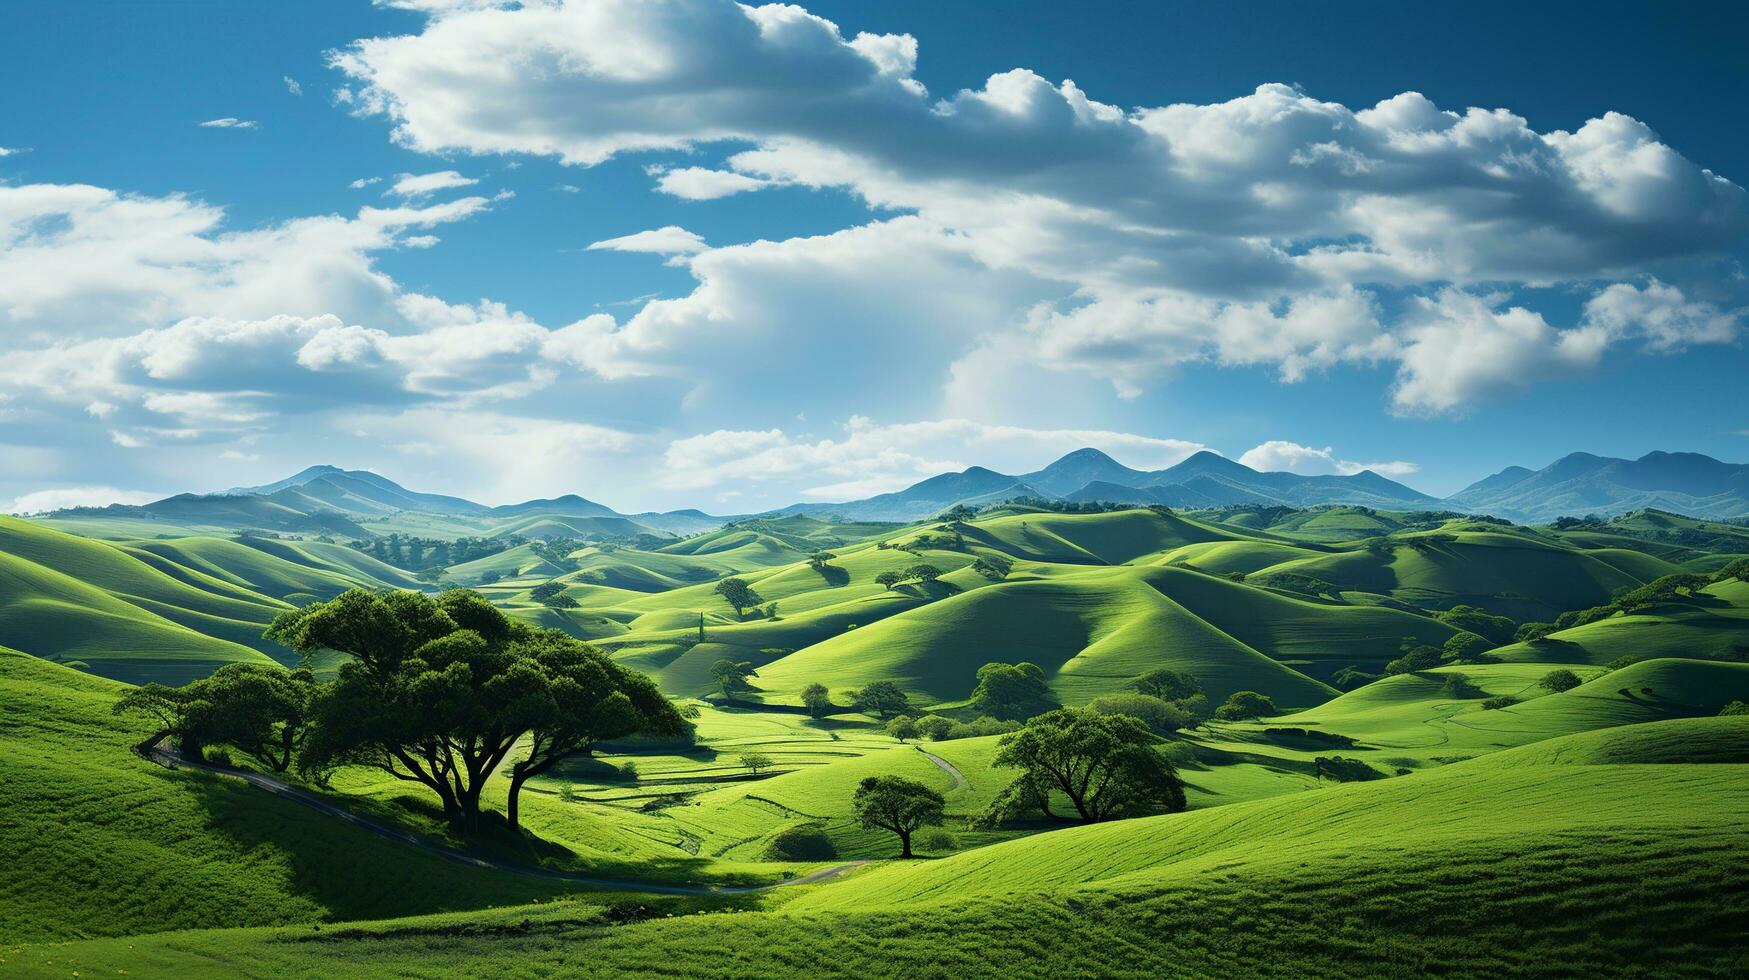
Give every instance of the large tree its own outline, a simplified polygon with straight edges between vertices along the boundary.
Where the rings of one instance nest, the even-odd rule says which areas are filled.
[[[853,796],[853,807],[861,825],[868,828],[886,829],[898,835],[901,841],[903,858],[912,858],[911,835],[922,826],[942,824],[945,802],[942,795],[917,781],[893,775],[865,777]]]
[[[1104,715],[1087,708],[1065,708],[1037,716],[1024,729],[1001,738],[993,766],[1021,769],[1020,775],[993,802],[985,818],[991,824],[1033,807],[1051,818],[1050,793],[1062,792],[1085,823],[1156,812],[1182,810],[1185,805],[1183,786],[1174,768],[1154,746],[1157,740],[1141,722],[1124,715]]]
[[[338,650],[352,657],[314,701],[315,729],[307,740],[302,765],[316,772],[342,763],[369,766],[432,790],[449,822],[466,832],[478,828],[481,789],[523,736],[533,733],[532,746],[512,789],[565,757],[586,749],[597,738],[629,734],[647,723],[659,730],[671,724],[672,707],[645,681],[572,640],[510,619],[475,593],[453,590],[433,597],[411,592],[374,593],[355,588],[334,599],[285,614],[269,630],[267,636],[299,651]]]
[[[713,591],[734,608],[738,619],[744,619],[744,610],[758,606],[764,602],[763,598],[744,580],[731,576],[719,582]]]

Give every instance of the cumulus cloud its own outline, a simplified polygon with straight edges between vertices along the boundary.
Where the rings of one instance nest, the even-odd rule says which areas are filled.
[[[1283,440],[1269,440],[1242,454],[1237,462],[1263,472],[1289,472],[1305,476],[1326,475],[1352,475],[1368,470],[1389,477],[1401,477],[1418,472],[1419,466],[1413,462],[1399,461],[1361,463],[1337,458],[1332,447],[1318,448],[1306,446]]]
[[[808,499],[840,501],[896,490],[938,473],[978,464],[1006,472],[1031,471],[1072,450],[1094,444],[1141,468],[1165,468],[1207,448],[1198,443],[1100,430],[1024,428],[954,418],[885,425],[861,416],[849,418],[837,436],[817,439],[793,436],[780,428],[764,430],[718,430],[672,441],[665,452],[662,485],[677,489],[705,488],[733,482],[790,481],[800,474],[820,482],[801,490]]]
[[[301,84],[294,78],[288,75],[282,76],[282,81],[291,95],[296,96],[303,96],[303,91]]]
[[[430,480],[486,502],[510,502],[574,492],[586,485],[609,489],[600,473],[624,471],[631,454],[644,446],[639,436],[612,428],[573,421],[519,416],[488,411],[463,411],[432,406],[391,415],[358,414],[345,422],[399,453],[410,473],[431,473]]]
[[[650,253],[668,255],[698,253],[706,248],[704,240],[696,234],[678,226],[671,225],[660,228],[638,232],[630,235],[594,242],[587,246],[587,250],[603,250]]]
[[[930,294],[951,304],[984,306],[975,329],[954,329],[964,357],[989,335],[1008,335],[1038,363],[1108,376],[1121,394],[1134,395],[1181,363],[1272,364],[1288,382],[1338,363],[1400,363],[1399,408],[1453,412],[1466,398],[1516,386],[1484,370],[1440,384],[1427,358],[1443,345],[1529,354],[1560,339],[1521,321],[1458,330],[1435,314],[1387,321],[1377,294],[1399,289],[1432,301],[1444,289],[1478,291],[1576,281],[1633,282],[1656,266],[1707,256],[1741,238],[1749,213],[1742,188],[1680,156],[1642,122],[1608,111],[1572,131],[1539,132],[1508,109],[1445,109],[1412,91],[1357,110],[1278,83],[1221,103],[1119,107],[1021,68],[993,74],[979,87],[936,96],[914,78],[919,43],[907,34],[844,36],[834,24],[793,5],[746,7],[723,0],[569,0],[507,9],[447,10],[418,33],[359,41],[332,59],[357,87],[356,111],[389,118],[400,143],[429,152],[544,154],[580,166],[639,151],[736,149],[719,167],[652,168],[662,192],[699,200],[776,185],[847,189],[875,208],[907,212],[905,237],[933,236],[936,252],[980,269]],[[778,264],[742,262],[706,249],[689,263],[701,283],[691,298],[658,301],[613,330],[596,321],[574,339],[606,373],[660,369],[661,351],[687,351],[697,323],[710,322],[712,336],[773,348],[809,340],[823,311],[803,301],[778,311],[723,300],[771,291]],[[883,239],[876,224],[776,246],[838,259],[826,278],[882,277],[863,254]],[[910,312],[904,294],[917,289],[891,262],[866,329],[887,330]],[[1664,320],[1673,345],[1723,339],[1726,312],[1695,310]],[[1542,367],[1594,363],[1577,335]],[[1664,342],[1642,313],[1622,309],[1653,348]],[[1619,337],[1602,306],[1590,316],[1600,334]],[[839,326],[841,340],[862,328],[853,320]]]
[[[440,191],[475,185],[479,180],[466,177],[453,169],[422,174],[401,173],[385,193],[406,198],[422,197]]]
[[[35,491],[18,496],[7,508],[8,513],[19,515],[35,514],[75,507],[99,507],[115,504],[138,505],[159,499],[162,495],[103,486],[76,486]]]
[[[657,182],[657,188],[660,192],[688,200],[711,200],[765,187],[773,182],[730,171],[693,167],[663,171]]]
[[[258,128],[258,122],[254,120],[245,120],[234,117],[222,117],[203,121],[198,123],[199,127],[208,128],[237,129],[253,129]]]

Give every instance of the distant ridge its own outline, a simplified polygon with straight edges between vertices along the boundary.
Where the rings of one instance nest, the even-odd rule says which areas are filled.
[[[1749,517],[1749,464],[1729,464],[1703,454],[1655,451],[1634,460],[1571,453],[1536,471],[1511,466],[1466,488],[1446,501],[1458,509],[1481,511],[1523,521],[1538,522],[1593,513],[1604,517],[1648,508],[1669,511],[1697,518],[1722,519]]]

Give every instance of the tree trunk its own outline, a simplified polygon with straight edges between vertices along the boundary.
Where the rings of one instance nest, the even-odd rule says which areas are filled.
[[[519,829],[519,793],[528,775],[519,768],[513,770],[508,792],[507,819],[510,828],[514,831]]]
[[[906,830],[899,830],[897,832],[901,839],[902,849],[901,857],[906,859],[913,858],[911,847],[911,832]]]

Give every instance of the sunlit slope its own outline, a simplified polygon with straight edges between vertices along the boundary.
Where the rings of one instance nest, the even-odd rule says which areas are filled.
[[[461,867],[368,834],[236,781],[164,769],[136,757],[127,748],[148,733],[145,722],[116,717],[110,709],[123,686],[0,648],[0,826],[0,852],[6,855],[6,872],[0,875],[0,946],[25,941],[401,914],[480,906],[553,893],[552,885]]]
[[[189,573],[190,584],[110,545],[52,531],[7,518],[0,518],[0,641],[32,654],[64,661],[81,661],[93,672],[131,680],[152,679],[179,682],[209,673],[224,662],[270,660],[265,654],[241,641],[258,643],[261,630],[286,605],[200,573]]]
[[[1714,584],[1705,590],[1705,599],[1696,603],[1674,603],[1642,609],[1557,632],[1538,642],[1515,644],[1491,652],[1491,656],[1508,661],[1607,664],[1623,657],[1681,657],[1738,661],[1749,660],[1749,584],[1736,580]]]
[[[1319,729],[1357,739],[1364,748],[1405,749],[1432,756],[1473,754],[1584,731],[1670,719],[1713,716],[1729,701],[1749,699],[1749,665],[1659,658],[1610,672],[1588,667],[1572,668],[1587,682],[1565,693],[1549,694],[1537,682],[1552,668],[1545,664],[1475,665],[1386,678],[1307,711],[1270,720],[1269,724]],[[1521,702],[1494,710],[1482,706],[1482,696],[1456,697],[1446,683],[1452,673],[1462,673],[1481,694],[1513,696]]]
[[[1183,814],[1078,827],[1003,843],[937,861],[891,866],[797,898],[793,911],[841,911],[960,904],[970,899],[1059,891],[1091,897],[1101,893],[1138,895],[1212,878],[1283,885],[1304,876],[1306,867],[1344,865],[1412,871],[1469,864],[1462,855],[1512,862],[1515,856],[1548,855],[1583,848],[1569,858],[1583,863],[1643,861],[1674,846],[1729,855],[1733,876],[1749,884],[1740,812],[1749,804],[1749,765],[1526,765],[1512,768],[1465,763],[1406,777],[1356,784]],[[1561,876],[1554,868],[1533,861],[1499,883],[1522,894],[1544,875]],[[1405,878],[1398,887],[1415,887],[1416,878]]]
[[[1271,694],[1285,704],[1315,704],[1330,696],[1328,688],[1278,664],[1192,614],[1150,585],[1146,573],[1197,574],[1175,570],[1103,569],[1043,580],[1006,582],[959,594],[817,643],[761,669],[759,685],[767,691],[794,698],[804,685],[816,681],[835,688],[857,687],[879,680],[890,680],[927,702],[953,702],[968,697],[976,685],[976,672],[984,663],[1032,661],[1044,669],[1061,697],[1074,702],[1125,688],[1135,677],[1158,666],[1193,671],[1213,697],[1248,688]]]
[[[1487,756],[1476,764],[1505,769],[1539,765],[1583,765],[1749,763],[1749,716],[1714,716],[1666,720],[1601,729],[1540,741]]]
[[[1198,543],[1255,539],[1253,534],[1216,527],[1174,514],[1139,509],[1096,514],[1021,513],[974,522],[963,532],[970,543],[981,544],[1017,558],[1073,564],[1125,564],[1147,556]]]
[[[203,580],[216,579],[251,592],[281,600],[296,596],[326,599],[354,587],[380,588],[414,585],[404,573],[375,561],[383,577],[362,573],[364,562],[334,565],[329,557],[295,548],[292,542],[276,542],[278,548],[260,548],[238,541],[205,536],[175,539],[134,541],[118,545],[122,550],[173,577],[196,586]],[[337,551],[352,551],[340,545],[312,545]],[[375,562],[367,556],[353,552],[366,562]]]
[[[1344,590],[1386,594],[1428,608],[1446,608],[1460,603],[1477,605],[1521,620],[1550,619],[1559,612],[1605,603],[1615,589],[1642,585],[1648,578],[1678,569],[1645,555],[1615,555],[1613,563],[1595,552],[1566,547],[1527,535],[1487,532],[1463,532],[1410,535],[1385,539],[1376,546],[1280,564],[1263,573],[1291,572],[1320,579]]]

